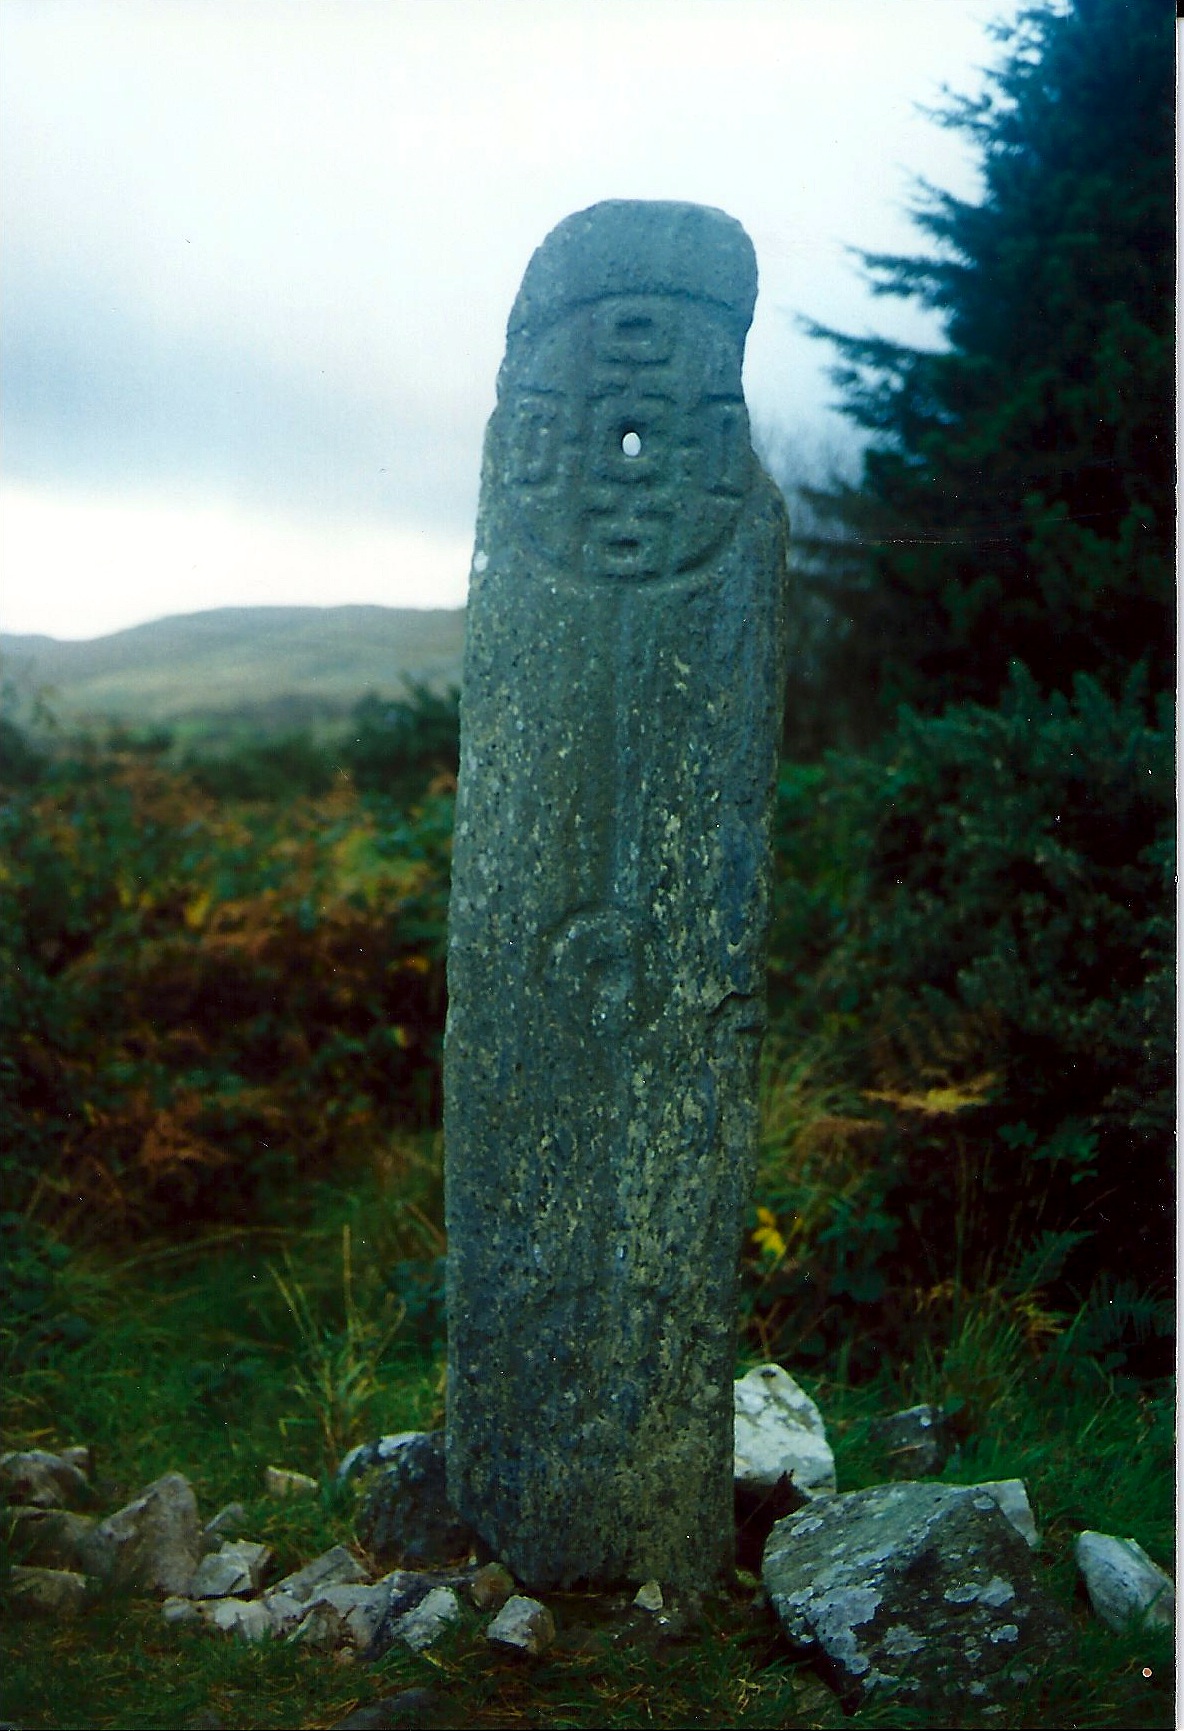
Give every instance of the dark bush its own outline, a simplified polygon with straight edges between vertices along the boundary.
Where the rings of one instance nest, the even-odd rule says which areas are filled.
[[[877,752],[783,772],[772,990],[775,1018],[790,1040],[825,1048],[832,1073],[882,1126],[864,1156],[867,1182],[854,1187],[815,1244],[815,1283],[877,1305],[888,1288],[983,1287],[1055,1243],[1043,1281],[1069,1304],[1100,1279],[1136,1272],[1144,1289],[1171,1284],[1174,1120],[1173,732],[1166,704],[1154,715],[1137,672],[1116,701],[1082,675],[1070,697],[1043,698],[1018,668],[998,710],[963,704],[928,718],[906,711]]]
[[[454,786],[458,767],[459,743],[459,694],[454,688],[440,694],[425,685],[414,684],[405,698],[388,699],[371,694],[356,705],[341,757],[360,790],[385,797],[403,806],[422,796],[432,783]]]

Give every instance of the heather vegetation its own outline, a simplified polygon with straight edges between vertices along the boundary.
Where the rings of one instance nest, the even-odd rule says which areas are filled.
[[[943,315],[946,345],[933,353],[827,331],[847,412],[872,436],[858,479],[812,492],[794,563],[801,623],[780,782],[761,1165],[743,1253],[741,1364],[775,1357],[808,1383],[832,1425],[844,1489],[881,1475],[871,1419],[915,1399],[943,1402],[962,1441],[947,1478],[1025,1477],[1043,1530],[1051,1585],[1080,1620],[1081,1654],[996,1724],[1170,1724],[1169,1650],[1142,1633],[1100,1634],[1075,1599],[1070,1540],[1085,1525],[1135,1537],[1165,1566],[1171,1559],[1174,1033],[1171,385],[1172,37],[1157,0],[1077,0],[1034,7],[1005,39],[990,92],[947,113],[980,147],[984,191],[971,203],[923,189],[924,257],[866,260],[882,292],[920,297]],[[253,1494],[267,1459],[325,1474],[347,1445],[373,1433],[441,1420],[440,1064],[456,703],[423,686],[400,699],[365,698],[335,732],[295,730],[263,740],[57,732],[27,713],[0,723],[0,1337],[7,1446],[91,1441],[127,1490],[170,1465],[191,1475],[205,1504]],[[738,1602],[722,1601],[694,1651],[523,1673],[459,1635],[429,1659],[389,1656],[383,1693],[442,1671],[474,1724],[837,1724],[838,1709]],[[170,1645],[145,1611],[101,1699],[87,1677],[99,1630],[23,1635],[12,1713],[28,1724],[154,1724]],[[316,1656],[194,1651],[164,1685],[171,1714],[215,1706],[228,1724],[326,1723],[362,1692]],[[291,1563],[348,1527],[350,1508],[331,1492],[303,1515],[259,1506],[260,1533]],[[867,1723],[907,1722],[868,1707]]]

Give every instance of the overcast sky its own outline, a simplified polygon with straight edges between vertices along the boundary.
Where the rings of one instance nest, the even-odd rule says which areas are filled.
[[[562,216],[605,197],[680,198],[721,206],[745,223],[757,250],[761,284],[744,377],[755,425],[808,462],[850,438],[832,411],[827,349],[797,328],[797,315],[929,343],[938,333],[913,307],[869,297],[848,247],[914,251],[919,240],[907,217],[917,174],[965,195],[977,186],[966,144],[919,112],[949,87],[972,92],[999,51],[986,26],[1016,14],[1015,0],[148,0],[0,0],[0,413],[0,629],[84,638],[170,614],[226,605],[370,603],[452,607],[464,602],[480,455],[510,305],[530,253]]]

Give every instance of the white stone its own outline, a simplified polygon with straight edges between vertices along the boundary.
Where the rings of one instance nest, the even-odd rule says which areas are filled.
[[[649,1580],[640,1586],[633,1600],[634,1606],[649,1612],[655,1613],[662,1610],[664,1606],[664,1598],[660,1584],[655,1580]]]
[[[320,1590],[331,1586],[368,1583],[369,1577],[366,1571],[344,1546],[338,1545],[280,1581],[269,1589],[268,1597],[284,1594],[307,1605]]]
[[[1032,1549],[1038,1548],[1040,1541],[1025,1484],[1021,1479],[1009,1479],[998,1481],[986,1481],[967,1488],[983,1493],[994,1501],[1011,1524],[1021,1535]]]
[[[198,1565],[188,1591],[190,1597],[197,1598],[229,1597],[258,1589],[271,1554],[270,1547],[249,1541],[224,1541],[218,1551],[206,1555]]]
[[[273,1636],[274,1628],[266,1607],[261,1601],[224,1598],[213,1602],[210,1610],[205,1613],[207,1621],[220,1631],[234,1635],[247,1642],[256,1643]]]
[[[836,1493],[834,1455],[827,1440],[824,1422],[816,1404],[785,1370],[773,1363],[756,1367],[734,1383],[734,1478],[745,1484],[771,1488],[787,1473],[796,1489],[809,1499]]]
[[[314,1494],[318,1489],[317,1479],[298,1471],[268,1466],[264,1473],[264,1489],[267,1494],[277,1497]]]
[[[513,1595],[486,1629],[486,1638],[493,1644],[511,1648],[533,1655],[542,1654],[555,1638],[555,1625],[550,1611],[537,1600],[521,1595]]]
[[[329,1606],[339,1615],[350,1640],[359,1647],[367,1646],[381,1622],[390,1603],[392,1591],[391,1581],[384,1580],[373,1585],[353,1584],[328,1587],[319,1592],[311,1602],[312,1608]]]
[[[190,1627],[201,1624],[204,1620],[202,1613],[189,1598],[175,1595],[166,1598],[161,1607],[161,1616],[166,1625],[173,1627]]]
[[[278,1637],[287,1637],[297,1628],[307,1614],[309,1608],[307,1602],[282,1591],[271,1591],[261,1601],[272,1625],[273,1632]]]
[[[318,1599],[306,1611],[299,1625],[289,1639],[293,1643],[311,1647],[321,1651],[332,1651],[344,1645],[349,1638],[346,1622],[340,1611],[330,1604]]]
[[[1095,1612],[1113,1630],[1122,1631],[1134,1620],[1144,1621],[1147,1626],[1171,1628],[1175,1619],[1175,1594],[1172,1579],[1157,1566],[1135,1540],[1086,1530],[1075,1540],[1074,1553]]]
[[[186,1595],[201,1554],[201,1536],[195,1495],[188,1481],[180,1473],[168,1473],[152,1483],[143,1493],[80,1538],[78,1549],[88,1571],[106,1580],[119,1590],[160,1591],[163,1595]]]
[[[240,1530],[246,1524],[247,1516],[244,1504],[235,1500],[221,1508],[203,1527],[203,1542],[208,1544],[210,1549],[216,1549],[219,1543],[236,1529]]]
[[[461,1606],[455,1593],[448,1587],[438,1587],[431,1590],[417,1606],[397,1620],[393,1629],[394,1636],[416,1651],[422,1651],[434,1643],[450,1624],[457,1620],[461,1613]]]

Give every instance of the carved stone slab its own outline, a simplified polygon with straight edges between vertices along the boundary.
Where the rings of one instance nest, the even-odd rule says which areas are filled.
[[[769,875],[769,827],[785,669],[785,513],[752,453],[741,383],[742,351],[756,292],[755,258],[744,230],[723,212],[686,204],[608,202],[564,220],[532,258],[513,310],[485,452],[468,617],[450,931],[445,1123],[449,1272],[448,1490],[456,1509],[525,1583],[538,1587],[622,1579],[708,1585],[731,1561],[732,1391],[738,1253],[754,1158]]]

